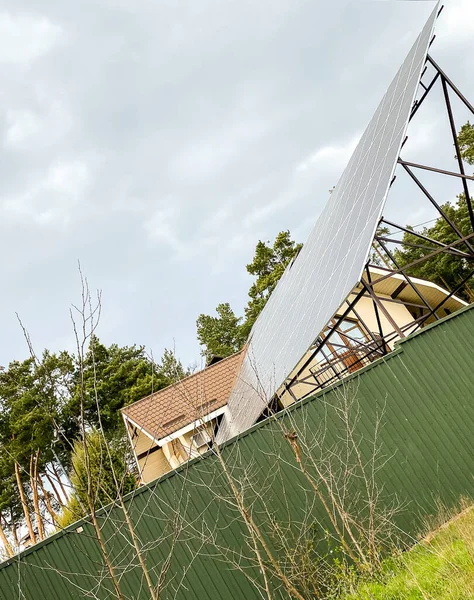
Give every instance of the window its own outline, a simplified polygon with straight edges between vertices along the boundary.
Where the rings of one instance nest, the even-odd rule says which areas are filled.
[[[204,446],[208,446],[211,442],[211,438],[206,429],[200,429],[196,434],[191,437],[192,441],[196,449],[200,449],[204,447]]]

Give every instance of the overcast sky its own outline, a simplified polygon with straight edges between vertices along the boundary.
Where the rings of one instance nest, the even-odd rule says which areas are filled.
[[[384,92],[433,7],[435,2],[262,0],[258,1],[187,0],[86,0],[77,3],[60,0],[0,0],[0,245],[2,261],[0,308],[0,364],[26,357],[27,351],[14,312],[18,312],[28,328],[37,350],[74,348],[68,306],[79,299],[78,259],[93,288],[102,289],[103,311],[99,334],[105,343],[143,344],[159,358],[164,347],[174,347],[185,364],[200,358],[194,322],[201,312],[211,313],[218,303],[228,301],[241,314],[251,280],[245,269],[258,239],[271,240],[281,229],[289,229],[299,241],[304,241]],[[447,0],[431,53],[469,97],[474,100],[474,1]],[[441,144],[444,122],[435,98],[414,120],[404,157],[454,169],[452,149]],[[420,222],[431,216],[422,198],[402,181],[386,213],[406,223]],[[445,201],[455,193],[441,185],[437,190]],[[459,126],[466,118],[460,110]]]

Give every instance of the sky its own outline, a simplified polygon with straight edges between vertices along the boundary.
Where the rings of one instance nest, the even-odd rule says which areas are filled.
[[[78,260],[91,288],[102,291],[102,312],[98,335],[104,343],[141,344],[158,359],[165,347],[174,349],[185,365],[201,361],[194,322],[200,313],[212,314],[217,304],[229,301],[237,314],[242,314],[252,280],[245,270],[258,240],[270,240],[287,228],[298,241],[304,241],[390,82],[433,7],[434,1],[360,1],[332,2],[313,0],[218,1],[85,0],[79,3],[50,0],[0,0],[0,250],[2,259],[0,309],[0,366],[29,354],[16,313],[27,327],[36,351],[75,349],[69,309],[81,296]],[[472,102],[473,98],[474,1],[446,0],[431,54]],[[454,170],[455,164],[439,92],[421,109],[410,127],[403,158]],[[423,198],[400,173],[390,194],[385,215],[402,223],[419,224],[434,217]],[[424,174],[440,201],[452,200],[461,189]],[[467,112],[453,99],[458,126],[467,120]]]

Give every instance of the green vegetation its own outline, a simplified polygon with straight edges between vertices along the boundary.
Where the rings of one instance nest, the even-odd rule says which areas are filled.
[[[463,281],[467,282],[458,293],[468,301],[473,300],[474,277],[470,275],[472,271],[472,262],[458,259],[459,257],[449,253],[441,253],[408,269],[410,275],[431,281],[443,287],[450,289],[455,289]],[[464,194],[460,194],[455,204],[449,202],[442,206],[445,213],[465,237],[472,232],[468,209]],[[444,219],[440,217],[430,227],[426,227],[421,231],[423,235],[446,244],[451,244],[457,240],[458,236]],[[406,245],[395,251],[395,258],[402,267],[424,256],[430,251]],[[406,243],[416,244],[421,242],[415,235],[410,233],[405,233],[402,240]],[[428,242],[422,244],[435,250],[435,245]],[[465,250],[464,245],[458,244],[460,250]]]
[[[474,125],[468,121],[461,129],[458,136],[458,140],[461,153],[461,157],[470,165],[474,165]]]
[[[106,442],[101,432],[94,429],[87,433],[85,442],[77,440],[74,444],[72,455],[71,480],[73,491],[62,513],[55,521],[61,529],[85,516],[90,512],[89,506],[90,502],[96,509],[116,501],[119,494],[124,495],[136,489],[136,478],[127,468],[127,456],[128,448],[125,440],[119,438]]]
[[[359,584],[353,592],[341,596],[339,600],[465,600],[474,599],[474,507],[471,508],[440,529],[428,540],[422,541],[411,550],[395,558],[385,561],[380,573],[369,580]]]
[[[259,241],[256,246],[254,257],[252,262],[246,266],[247,272],[256,278],[248,293],[250,299],[245,309],[245,317],[237,317],[228,302],[220,304],[216,307],[217,317],[203,314],[199,315],[196,323],[198,340],[203,348],[202,353],[208,361],[214,356],[226,357],[240,350],[245,342],[255,321],[265,305],[287,266],[300,250],[302,246],[291,239],[290,231],[282,231],[276,237],[272,245],[268,242]]]
[[[0,372],[0,539],[9,557],[19,545],[19,533],[26,524],[32,542],[42,540],[51,526],[62,525],[88,512],[85,502],[80,502],[79,480],[78,453],[85,433],[100,430],[113,455],[112,460],[125,493],[135,486],[135,476],[129,472],[130,450],[120,412],[121,408],[177,380],[187,373],[171,351],[165,350],[160,362],[156,365],[141,346],[103,345],[96,336],[92,335],[82,358],[67,351],[55,353],[45,350],[42,355],[34,356],[22,361],[13,361]],[[110,502],[112,482],[104,479],[98,483],[110,491],[107,497],[96,497],[93,506],[98,507]],[[75,490],[71,491],[65,483],[64,471],[69,471]],[[92,458],[99,456],[101,466],[107,457],[96,447]],[[104,468],[91,475],[96,479],[99,471],[103,479],[111,471]],[[97,440],[93,436],[91,449]]]
[[[458,293],[471,303],[474,299],[474,279],[471,262],[461,260],[452,254],[441,253],[409,269],[408,273],[413,276],[431,281],[449,289],[453,290],[464,281],[465,283]],[[456,226],[463,236],[469,235],[472,230],[465,194],[460,193],[456,202],[447,202],[442,207],[446,215]],[[450,244],[457,240],[458,236],[443,217],[439,217],[433,224],[422,229],[421,234],[445,244]],[[458,139],[462,159],[470,165],[474,165],[474,125],[468,122],[459,130]],[[426,255],[430,251],[406,245],[395,251],[395,257],[400,266],[404,266]],[[407,244],[415,244],[420,243],[420,239],[410,233],[405,233],[402,240]],[[426,246],[435,250],[435,245],[427,242]],[[465,246],[461,244],[456,247],[460,250],[465,250]]]

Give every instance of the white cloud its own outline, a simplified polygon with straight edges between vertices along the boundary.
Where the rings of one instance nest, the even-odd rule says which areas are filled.
[[[73,121],[72,116],[66,104],[49,95],[41,101],[44,107],[36,111],[25,108],[10,108],[6,110],[6,121],[5,144],[12,148],[18,149],[25,147],[31,149],[33,144],[37,147],[50,146],[58,141],[70,131]]]
[[[5,136],[6,143],[13,146],[20,145],[34,135],[38,133],[41,127],[41,121],[39,117],[31,111],[25,110],[8,110],[6,116],[7,130]]]
[[[90,179],[89,167],[83,162],[79,160],[69,162],[59,162],[51,166],[45,183],[45,187],[65,194],[77,196],[81,195],[84,191]]]
[[[70,223],[73,207],[77,205],[84,196],[92,180],[90,167],[86,162],[78,160],[71,161],[58,161],[50,166],[43,178],[33,182],[20,194],[5,199],[3,203],[5,214],[11,218],[28,219],[40,225],[64,226]]]
[[[350,140],[344,144],[338,145],[328,145],[322,147],[298,164],[296,168],[297,171],[305,171],[316,166],[338,170],[346,164],[355,149],[360,138],[360,135],[356,135]]]
[[[451,46],[460,45],[467,41],[473,40],[474,32],[474,4],[473,0],[448,0],[441,16],[439,25],[437,28],[437,45],[446,46]]]
[[[24,14],[13,14],[5,11],[0,13],[0,63],[28,63],[48,52],[58,41],[62,34],[62,29],[45,17],[36,17],[32,15]]]
[[[147,219],[144,225],[146,231],[151,241],[167,245],[176,251],[180,251],[182,247],[177,235],[175,224],[176,226],[177,210],[171,206],[172,200],[168,200],[170,206],[166,208],[157,211]]]

